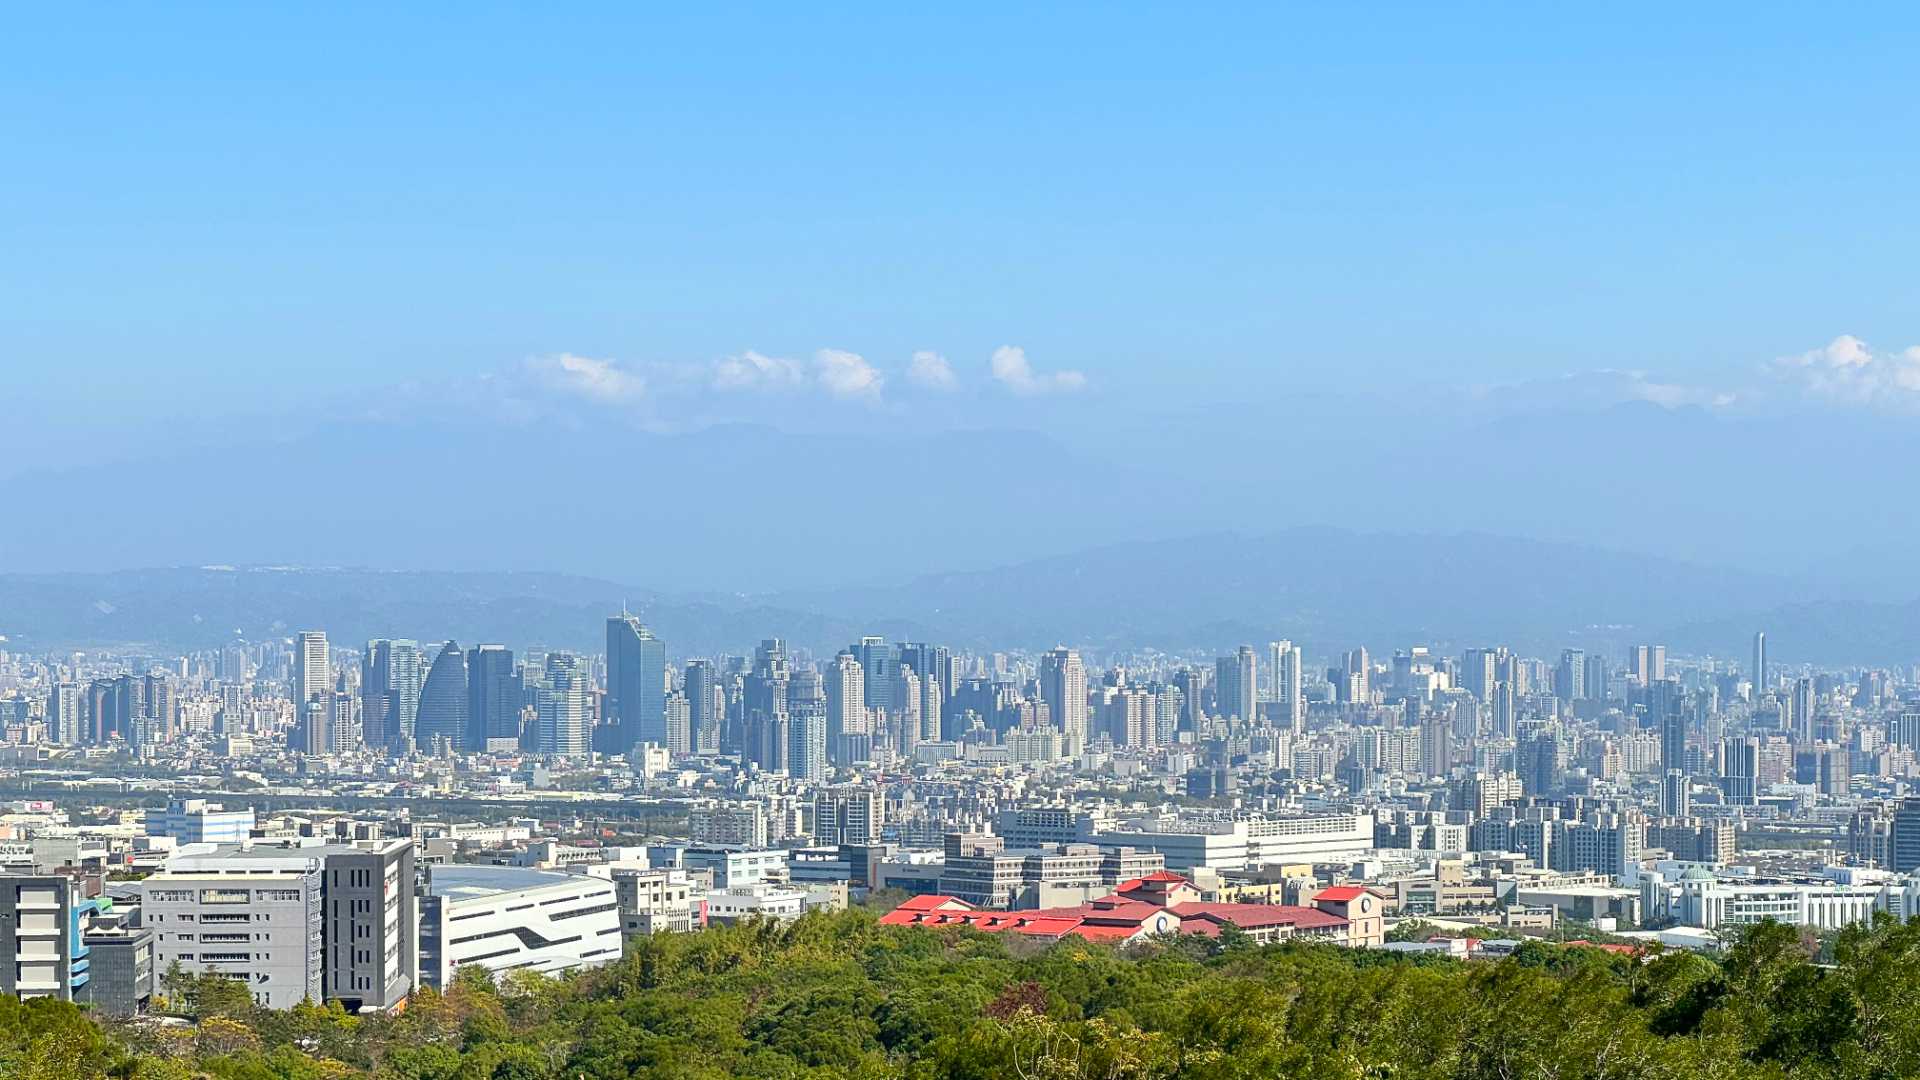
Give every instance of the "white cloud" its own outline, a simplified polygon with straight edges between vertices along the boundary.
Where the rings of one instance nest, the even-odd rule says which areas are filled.
[[[737,356],[726,357],[715,364],[712,385],[718,390],[758,390],[797,387],[806,381],[806,372],[799,363],[791,359],[768,356],[749,350]]]
[[[1800,385],[1807,393],[1839,403],[1901,409],[1920,409],[1920,345],[1896,352],[1879,353],[1857,336],[1842,334],[1823,347],[1774,361],[1775,372]]]
[[[993,352],[990,363],[992,377],[1016,394],[1028,396],[1054,392],[1069,392],[1084,389],[1087,378],[1079,371],[1062,371],[1050,374],[1036,374],[1022,347],[1002,346]]]
[[[907,375],[910,381],[927,388],[939,390],[951,390],[957,387],[957,378],[948,360],[940,353],[922,349],[913,354]]]
[[[645,378],[613,361],[578,356],[570,353],[560,353],[527,360],[527,368],[549,388],[608,404],[625,404],[638,400],[645,395],[647,386]]]
[[[841,398],[855,398],[877,401],[880,397],[885,377],[860,355],[842,350],[822,349],[816,353],[815,364],[818,382],[830,395]]]

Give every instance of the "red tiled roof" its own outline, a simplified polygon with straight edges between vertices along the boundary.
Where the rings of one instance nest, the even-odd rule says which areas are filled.
[[[950,905],[959,905],[961,909],[970,909],[971,905],[967,905],[953,896],[941,895],[916,895],[899,905],[896,911],[927,911],[946,907]]]
[[[965,926],[991,933],[1010,931],[1032,937],[1055,939],[1071,935],[1093,940],[1120,941],[1138,936],[1163,912],[1178,918],[1180,932],[1216,936],[1227,923],[1248,930],[1290,926],[1297,930],[1322,930],[1343,927],[1348,920],[1315,908],[1283,905],[1203,903],[1193,902],[1166,907],[1154,903],[1117,896],[1071,907],[1004,912],[975,910],[951,896],[916,897],[880,918],[882,925],[933,927]]]
[[[1287,905],[1192,903],[1174,906],[1171,910],[1182,919],[1183,930],[1190,921],[1234,924],[1243,929],[1259,929],[1277,926],[1291,926],[1301,929],[1321,929],[1346,925],[1347,920],[1315,908]]]
[[[1176,883],[1190,886],[1193,883],[1181,875],[1170,871],[1162,870],[1123,882],[1114,888],[1116,893],[1123,893],[1140,890],[1149,883]]]
[[[1364,894],[1370,893],[1372,890],[1363,887],[1353,886],[1345,886],[1326,889],[1316,894],[1313,899],[1317,901],[1324,900],[1335,902],[1349,902],[1358,898]]]

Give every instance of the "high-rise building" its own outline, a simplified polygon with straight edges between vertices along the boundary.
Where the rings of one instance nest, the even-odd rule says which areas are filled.
[[[1359,647],[1346,653],[1344,670],[1345,684],[1344,700],[1350,703],[1366,704],[1372,701],[1371,675],[1372,671],[1368,650],[1364,647]]]
[[[297,716],[312,702],[326,699],[333,691],[328,641],[323,631],[305,631],[298,634],[295,640],[291,687],[291,695]]]
[[[1586,655],[1584,650],[1576,648],[1563,649],[1555,676],[1554,695],[1560,700],[1568,703],[1586,699]]]
[[[876,844],[880,841],[884,804],[877,790],[862,786],[820,788],[815,794],[813,839],[817,845],[827,846]]]
[[[465,746],[468,750],[503,752],[517,749],[520,739],[520,714],[523,703],[523,693],[515,674],[513,652],[500,644],[480,644],[469,652],[467,662],[468,691],[467,698],[468,714],[465,731]]]
[[[1629,651],[1629,661],[1628,676],[1638,685],[1644,687],[1665,678],[1666,645],[1635,645]]]
[[[665,718],[666,664],[664,644],[634,616],[624,614],[608,618],[606,628],[607,689],[606,717],[619,726],[621,750],[649,743],[665,746],[666,742]]]
[[[1303,674],[1304,667],[1300,649],[1287,639],[1269,644],[1273,683],[1275,712],[1271,722],[1277,727],[1298,734],[1304,733],[1306,715]]]
[[[1909,797],[1901,801],[1893,817],[1889,842],[1891,869],[1897,873],[1913,873],[1920,870],[1920,798]]]
[[[720,697],[714,667],[711,661],[706,659],[695,659],[688,662],[683,679],[683,693],[687,701],[689,734],[693,753],[705,755],[719,753],[720,730],[724,712],[724,699]]]
[[[791,661],[782,639],[770,638],[762,641],[756,650],[752,669],[742,681],[742,700],[744,743],[743,750],[748,760],[766,771],[781,772],[786,770],[790,746],[789,685],[792,675]]]
[[[1041,701],[1046,704],[1053,723],[1068,737],[1085,742],[1088,735],[1088,691],[1085,668],[1077,651],[1061,646],[1042,654],[1039,667],[1039,689]]]
[[[377,639],[368,642],[362,657],[362,721],[368,743],[387,748],[390,753],[401,754],[411,749],[420,695],[423,688],[425,671],[422,654],[417,642],[405,639]]]
[[[1462,659],[1461,686],[1483,706],[1491,706],[1498,679],[1497,670],[1498,650],[1493,648],[1466,649]]]
[[[1659,733],[1661,764],[1664,769],[1685,771],[1687,767],[1688,712],[1681,684],[1678,679],[1658,679],[1647,687],[1648,725]]]
[[[49,690],[46,714],[49,741],[58,744],[69,745],[81,743],[83,737],[82,712],[83,696],[79,685],[62,681]]]
[[[803,670],[794,673],[788,684],[788,705],[789,745],[787,753],[787,773],[796,779],[815,782],[825,779],[829,772],[826,706],[827,700],[821,675],[817,671]]]
[[[1760,746],[1758,738],[1749,737],[1728,737],[1722,740],[1720,771],[1722,789],[1727,803],[1736,806],[1757,806],[1760,762]]]
[[[848,735],[870,735],[872,730],[865,702],[864,670],[851,650],[837,654],[826,670],[824,682],[829,746],[836,746],[840,737]]]
[[[1691,812],[1689,779],[1685,771],[1670,767],[1663,773],[1660,794],[1660,813],[1662,817],[1677,819],[1689,817]]]
[[[890,712],[898,708],[900,658],[898,647],[877,636],[866,636],[850,650],[860,663],[864,676],[865,703],[877,725],[882,713]]]
[[[1804,746],[1809,745],[1814,741],[1819,702],[1815,680],[1806,676],[1794,681],[1791,703],[1793,726],[1793,734],[1796,744]]]
[[[919,675],[923,684],[921,692],[926,693],[926,683],[930,681],[938,688],[940,700],[944,700],[952,696],[957,686],[957,675],[951,652],[947,647],[915,643],[901,643],[898,647],[899,662],[902,668],[912,670]]]
[[[415,746],[424,751],[436,751],[443,748],[461,748],[465,745],[470,724],[469,707],[470,682],[466,655],[455,641],[450,640],[445,643],[432,664],[421,693],[414,728]]]
[[[684,692],[677,691],[667,696],[665,708],[667,737],[666,748],[673,757],[685,757],[693,752],[690,704]]]
[[[1234,655],[1217,658],[1215,666],[1216,712],[1220,719],[1251,725],[1257,718],[1256,706],[1257,662],[1252,646],[1239,646]]]
[[[1754,635],[1752,645],[1752,655],[1750,676],[1753,694],[1756,700],[1770,686],[1770,674],[1768,666],[1766,635],[1765,631],[1757,631]]]
[[[538,752],[552,756],[583,757],[589,752],[590,740],[586,700],[589,687],[589,676],[579,658],[572,653],[556,652],[547,654],[541,679],[531,690],[536,719]]]

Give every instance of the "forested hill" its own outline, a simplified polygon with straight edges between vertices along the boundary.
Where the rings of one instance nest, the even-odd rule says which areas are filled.
[[[468,970],[445,995],[422,992],[401,1015],[362,1019],[317,1006],[269,1014],[218,982],[173,981],[168,1009],[198,1022],[173,1026],[96,1024],[73,1005],[0,999],[0,1075],[41,1080],[89,1077],[263,1080],[376,1077],[398,1080],[717,1080],[737,1077],[788,1080],[1069,1080],[1314,1078],[1424,1080],[1475,1078],[1896,1078],[1920,1074],[1920,927],[1886,924],[1841,935],[1830,968],[1813,965],[1798,931],[1770,924],[1749,933],[1720,961],[1678,952],[1642,961],[1589,949],[1530,944],[1496,964],[1302,945],[1255,948],[1238,939],[1185,939],[1119,950],[1075,941],[1044,947],[1005,938],[882,927],[858,912],[640,940],[621,964],[558,981],[521,973],[496,984]]]

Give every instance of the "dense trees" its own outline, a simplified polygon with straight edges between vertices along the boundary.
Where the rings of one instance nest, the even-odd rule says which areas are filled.
[[[1846,931],[1830,943],[1831,965],[1813,962],[1814,942],[1792,929],[1768,924],[1743,933],[1720,960],[1678,952],[1641,958],[1531,943],[1499,963],[1188,938],[1115,949],[1070,940],[1047,948],[1019,939],[880,927],[866,911],[639,940],[622,963],[562,980],[464,970],[444,994],[423,990],[403,1013],[362,1019],[322,1005],[268,1013],[217,985],[173,975],[169,1008],[193,1022],[96,1023],[73,1005],[0,999],[0,1076],[54,1080],[109,1076],[121,1080],[329,1080],[364,1076],[392,1080],[718,1080],[737,1076],[762,1080],[1115,1080],[1304,1077],[1374,1080],[1641,1078],[1887,1078],[1920,1076],[1920,929],[1886,921]]]

